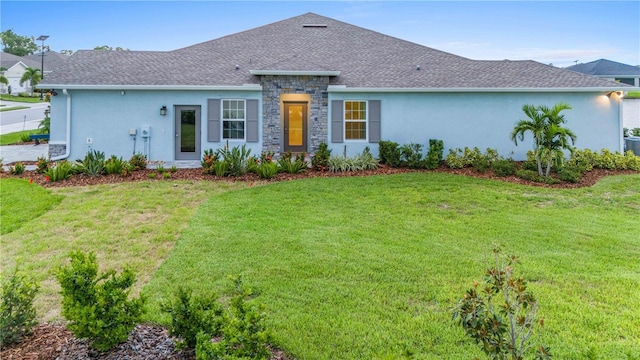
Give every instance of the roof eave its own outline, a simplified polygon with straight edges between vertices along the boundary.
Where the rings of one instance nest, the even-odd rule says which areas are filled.
[[[106,85],[102,84],[90,85],[68,84],[45,84],[37,84],[35,88],[46,89],[53,89],[86,90],[171,90],[194,91],[200,90],[219,91],[262,91],[262,86],[258,84],[228,85]]]
[[[463,87],[451,88],[386,88],[364,87],[349,87],[342,85],[328,85],[328,92],[337,93],[371,92],[374,93],[509,93],[550,93],[565,92],[594,93],[629,90],[628,86],[612,87],[575,87],[571,88],[561,87],[539,88],[475,88],[471,87],[467,88]]]

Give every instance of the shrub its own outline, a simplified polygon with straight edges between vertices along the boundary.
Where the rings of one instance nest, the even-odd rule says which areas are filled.
[[[636,136],[640,136],[640,127],[636,128],[631,129],[631,135]]]
[[[576,149],[571,155],[565,166],[572,166],[578,168],[583,172],[591,171],[596,164],[597,164],[598,154],[594,152],[589,149],[580,150]]]
[[[356,167],[360,170],[371,170],[379,168],[379,162],[372,154],[369,147],[365,147],[362,153],[358,155],[354,159],[354,167]]]
[[[228,162],[223,160],[224,161],[219,161],[215,163],[213,167],[213,174],[219,177],[223,177],[229,175],[229,164]]]
[[[461,149],[457,148],[455,149],[449,149],[449,152],[445,159],[446,164],[451,168],[458,169],[463,168],[465,165],[463,153]]]
[[[401,164],[410,168],[415,169],[424,167],[422,159],[422,144],[411,143],[409,144],[405,144],[400,147],[401,159]]]
[[[171,172],[169,173],[173,173],[177,172],[177,168],[174,164],[170,169],[169,171]]]
[[[251,290],[243,286],[241,277],[236,277],[234,281],[234,291],[227,311],[224,318],[224,324],[222,328],[220,341],[215,343],[211,342],[211,334],[202,331],[196,336],[196,360],[217,359],[269,359],[272,355],[268,347],[271,337],[265,326],[266,317],[263,304],[255,304],[248,300],[255,295]]]
[[[558,178],[563,181],[568,182],[575,183],[579,182],[582,177],[583,173],[579,168],[572,166],[563,166],[558,172]]]
[[[62,266],[57,273],[57,278],[61,285],[62,303],[62,314],[70,323],[66,326],[79,338],[86,338],[90,340],[92,347],[100,351],[105,351],[126,340],[129,333],[139,321],[143,312],[144,298],[128,300],[129,290],[135,281],[134,271],[126,267],[119,276],[112,270],[98,276],[98,266],[94,252],[87,254],[77,251],[69,254],[71,262],[69,266]]]
[[[305,158],[305,154],[303,153],[296,155],[295,160],[294,160],[291,152],[285,152],[278,160],[278,164],[281,170],[287,173],[294,174],[306,171],[308,164]]]
[[[351,170],[351,166],[347,159],[341,156],[331,156],[328,161],[328,170],[331,172],[344,172],[349,171]]]
[[[147,178],[154,179],[157,177],[157,173],[155,172],[150,172],[147,176],[149,177]]]
[[[46,170],[44,174],[49,181],[54,182],[58,181],[65,180],[71,177],[73,172],[73,166],[67,161],[64,160],[57,163],[55,163]]]
[[[640,171],[640,156],[635,155],[632,150],[628,150],[624,155],[625,160],[627,169],[636,171]]]
[[[41,174],[45,173],[49,168],[51,164],[51,163],[47,158],[43,157],[38,157],[36,163],[36,173]]]
[[[443,159],[443,154],[444,146],[442,140],[430,139],[429,142],[429,149],[425,161],[425,165],[426,169],[432,170],[437,169],[440,165]]]
[[[517,166],[515,162],[511,159],[501,159],[494,161],[491,165],[491,167],[496,174],[497,175],[502,177],[509,176],[515,174],[517,170]]]
[[[491,166],[491,164],[487,157],[481,155],[476,157],[472,160],[471,166],[478,172],[483,173]]]
[[[385,164],[392,167],[399,167],[401,163],[401,152],[398,144],[394,142],[390,141],[379,141],[379,159],[380,163]]]
[[[123,174],[124,172],[125,167],[125,163],[122,158],[119,158],[114,155],[113,155],[105,162],[104,167],[104,169],[106,174]]]
[[[39,124],[38,127],[40,130],[41,134],[49,134],[50,132],[50,119],[47,115]]]
[[[251,150],[246,148],[246,144],[241,147],[236,146],[230,149],[229,150],[228,143],[225,147],[217,150],[218,159],[217,165],[221,162],[226,162],[227,172],[230,176],[241,176],[247,173],[248,169],[248,160],[250,157]],[[225,176],[223,175],[218,175],[218,171],[215,170],[216,165],[213,166],[217,176]]]
[[[201,165],[205,174],[214,174],[214,167],[216,163],[218,160],[218,155],[211,149],[209,149],[204,151],[204,155],[202,161],[201,160]]]
[[[331,155],[331,150],[328,149],[328,144],[324,142],[319,144],[318,149],[312,158],[312,168],[317,171],[328,171],[328,162]]]
[[[164,172],[162,175],[163,179],[170,179],[171,177],[171,173],[169,172]]]
[[[76,171],[90,176],[97,176],[104,173],[105,153],[95,150],[87,152],[83,160],[76,160]]]
[[[487,268],[484,273],[484,284],[480,285],[476,282],[458,302],[457,306],[453,310],[453,318],[490,358],[505,359],[522,359],[533,345],[529,344],[534,328],[538,322],[537,318],[538,302],[531,292],[527,291],[527,282],[521,277],[516,277],[514,273],[514,267],[518,259],[514,256],[500,256],[500,249],[496,247],[494,251],[495,264]],[[536,355],[536,359],[550,359],[551,355],[547,347],[540,345]],[[542,318],[538,324],[543,325]]]
[[[22,162],[18,162],[13,166],[9,167],[9,173],[13,175],[20,175],[24,173],[25,169],[25,167],[23,163]]]
[[[629,137],[629,129],[625,127],[624,129],[623,127],[623,137],[625,138]]]
[[[146,156],[140,153],[136,153],[130,158],[129,163],[132,167],[132,171],[134,171],[143,170],[147,168],[147,160]]]
[[[522,169],[516,171],[516,176],[528,180],[541,183],[552,184],[556,184],[560,182],[560,181],[556,179],[551,177],[541,176],[539,174],[536,170],[528,170]]]
[[[271,161],[265,161],[257,165],[256,169],[256,173],[260,178],[265,179],[270,179],[274,177],[278,172],[279,171],[278,164]]]
[[[196,348],[196,337],[199,332],[215,336],[219,336],[221,332],[223,309],[214,296],[194,296],[191,291],[179,287],[176,293],[174,299],[167,303],[162,303],[160,307],[162,311],[168,313],[171,317],[171,323],[168,328],[171,334],[181,339],[178,343],[178,348]]]
[[[594,167],[602,169],[608,169],[612,170],[616,168],[615,155],[608,150],[606,149],[602,149],[599,155],[595,158],[595,162]]]
[[[39,288],[38,284],[22,276],[16,269],[8,279],[3,279],[0,307],[0,348],[4,348],[7,345],[20,341],[22,337],[31,334],[31,328],[37,324],[36,317],[36,312],[33,303],[36,294]]]
[[[20,142],[25,143],[27,143],[32,141],[29,134],[21,134],[20,137]]]

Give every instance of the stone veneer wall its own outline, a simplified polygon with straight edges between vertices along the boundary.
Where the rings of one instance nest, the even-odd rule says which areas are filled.
[[[280,112],[280,94],[308,94],[311,98],[308,111],[309,118],[308,139],[309,152],[315,152],[321,142],[328,142],[328,96],[327,89],[331,78],[324,76],[270,76],[261,77],[261,84],[263,88],[263,151],[271,151],[277,154],[281,152],[284,140]]]
[[[50,158],[62,155],[64,155],[66,151],[66,144],[49,144],[49,156]]]

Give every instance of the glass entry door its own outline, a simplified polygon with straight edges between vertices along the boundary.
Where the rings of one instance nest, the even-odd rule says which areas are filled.
[[[175,160],[200,160],[200,127],[201,122],[200,115],[200,106],[175,106]]]
[[[284,151],[299,152],[307,152],[307,102],[284,102]]]

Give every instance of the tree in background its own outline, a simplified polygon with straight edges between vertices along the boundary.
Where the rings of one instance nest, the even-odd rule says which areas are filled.
[[[38,47],[34,41],[34,37],[22,36],[15,34],[11,28],[0,33],[0,38],[3,47],[3,51],[17,56],[25,56],[33,54],[38,51]]]
[[[98,50],[115,51],[129,51],[129,49],[120,47],[116,47],[114,48],[110,46],[106,45],[101,45],[103,46],[98,46],[94,47],[94,50]]]
[[[23,75],[20,80],[20,85],[22,86],[25,82],[30,81],[31,91],[31,96],[33,96],[34,89],[41,79],[40,69],[26,67]]]
[[[70,56],[75,52],[72,50],[62,50],[61,49],[60,54],[68,56]]]
[[[8,70],[7,69],[3,67],[0,67],[0,83],[2,83],[6,85],[8,85],[8,80],[4,75],[4,71]]]

